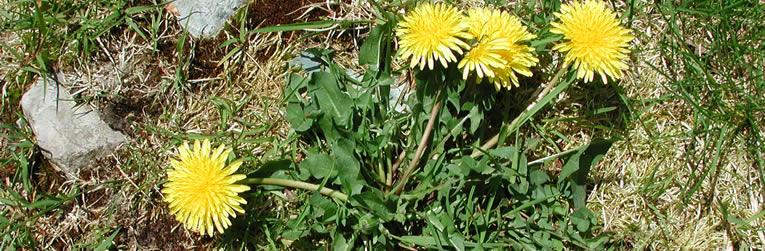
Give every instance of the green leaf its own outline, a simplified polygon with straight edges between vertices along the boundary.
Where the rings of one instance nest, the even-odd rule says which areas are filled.
[[[454,164],[447,164],[446,169],[450,171],[450,174],[455,175],[459,177],[464,177],[468,175],[469,175],[471,169],[461,164],[460,165]]]
[[[149,40],[148,36],[147,36],[135,22],[132,18],[125,18],[125,23],[134,31],[145,40]]]
[[[595,217],[589,209],[585,208],[579,208],[571,214],[570,218],[572,222],[576,228],[579,232],[586,232],[590,230],[591,226],[596,223]]]
[[[359,179],[360,164],[354,155],[354,150],[356,147],[354,142],[344,138],[342,138],[332,145],[332,150],[335,160],[335,169],[339,172],[338,176],[345,191],[351,195],[358,194],[363,186],[363,181]]]
[[[26,207],[30,208],[39,209],[44,209],[42,210],[53,208],[58,206],[63,202],[59,199],[55,199],[51,198],[52,199],[43,199],[30,204]]]
[[[464,238],[457,233],[456,233],[449,235],[449,240],[452,245],[455,249],[456,250],[460,251],[464,251],[465,249],[465,242]]]
[[[232,57],[238,53],[239,53],[242,48],[243,47],[236,47],[231,50],[218,61],[217,65],[218,67],[226,63]]]
[[[312,193],[308,201],[312,207],[313,211],[312,217],[326,223],[334,222],[336,217],[337,209],[338,205],[331,200],[324,196],[318,193]]]
[[[286,118],[296,132],[302,132],[306,131],[312,127],[314,120],[310,116],[306,114],[303,108],[300,104],[296,103],[289,103],[287,106]]]
[[[148,11],[157,9],[164,4],[161,4],[157,5],[148,5],[132,7],[128,8],[125,10],[125,14],[130,16]]]
[[[473,167],[473,171],[480,174],[485,175],[493,173],[495,169],[489,166],[489,159],[487,158],[483,158]]]
[[[0,215],[0,228],[4,228],[10,224],[11,223],[9,219],[3,215]]]
[[[510,146],[505,146],[501,147],[498,147],[494,149],[492,149],[488,151],[490,156],[498,157],[504,159],[509,160],[513,159],[516,153],[516,151],[514,147]]]
[[[361,233],[368,235],[378,229],[379,227],[382,223],[379,218],[371,213],[366,213],[358,219],[358,223],[354,228],[361,231]]]
[[[484,117],[484,113],[479,110],[478,106],[474,106],[470,111],[468,118],[470,119],[470,126],[469,131],[472,135],[476,132],[480,125]]]
[[[311,154],[304,160],[299,164],[300,169],[304,170],[308,170],[311,175],[315,178],[320,179],[327,177],[333,177],[337,175],[338,171],[334,167],[335,162],[329,155],[322,153],[315,154]]]
[[[371,190],[357,195],[352,196],[352,199],[362,207],[369,209],[373,213],[385,221],[389,221],[393,219],[394,204],[390,201],[386,200],[383,192],[377,189],[371,188],[369,189]]]
[[[211,97],[211,102],[215,105],[218,110],[220,117],[220,127],[225,128],[236,111],[236,106],[233,101],[225,98],[219,97]]]
[[[530,120],[533,116],[554,99],[562,92],[568,88],[576,79],[574,74],[569,74],[569,78],[563,81],[556,86],[546,95],[536,103],[530,108],[524,111],[516,117],[517,122],[507,125],[503,130],[505,130],[505,134],[508,135],[517,131],[523,125]]]
[[[550,44],[559,40],[563,37],[559,35],[554,35],[552,36],[551,36],[530,42],[530,46],[534,48],[538,51]]]
[[[114,230],[111,235],[101,241],[100,244],[93,250],[100,251],[107,250],[113,246],[113,242],[120,230],[120,228],[118,228]]]
[[[353,101],[348,94],[342,92],[338,86],[337,80],[334,75],[326,72],[317,72],[312,75],[312,82],[318,86],[314,93],[316,99],[319,104],[320,109],[326,114],[331,116],[336,125],[343,127],[348,125],[353,111],[352,109]]]
[[[531,184],[536,186],[540,186],[544,184],[549,181],[549,177],[545,171],[535,168],[531,168],[534,169],[530,172],[529,176],[529,180]]]
[[[580,150],[569,157],[564,165],[558,179],[559,184],[570,177],[572,184],[572,193],[574,205],[576,209],[584,208],[586,200],[586,180],[591,167],[598,163],[611,147],[614,141],[609,139],[595,139],[589,144],[580,148]]]
[[[332,246],[333,251],[341,251],[352,250],[352,245],[349,245],[348,241],[346,239],[343,235],[343,234],[339,232],[335,232],[333,239],[333,243]]]
[[[340,133],[336,127],[334,122],[331,116],[328,116],[324,114],[318,118],[318,124],[325,139],[325,141],[332,142],[336,141],[340,137]]]
[[[293,169],[292,161],[285,159],[279,160],[274,160],[263,163],[257,170],[247,175],[253,177],[260,177],[285,178],[289,177],[285,174],[289,171]]]
[[[437,246],[437,244],[434,238],[429,236],[401,236],[400,238],[403,242],[408,243],[414,244],[420,246],[426,247],[430,247]]]
[[[384,28],[384,24],[375,26],[370,32],[367,38],[362,45],[359,54],[359,65],[371,65],[376,68],[379,64],[381,60],[380,57],[380,48],[382,43]]]
[[[225,48],[232,44],[239,43],[239,39],[237,38],[231,38],[218,45],[218,48]]]
[[[403,242],[429,248],[439,248],[441,247],[438,241],[434,237],[430,236],[423,236],[421,235],[417,236],[413,236],[403,236],[396,238]],[[504,243],[480,243],[480,246],[487,248],[493,248],[503,250],[508,248],[508,244]],[[475,247],[479,245],[479,243],[465,241],[463,246],[470,247]]]
[[[306,79],[299,75],[294,73],[289,75],[288,80],[288,84],[284,91],[284,101],[291,102],[301,103],[305,99],[303,99],[299,90],[304,89],[307,83]]]

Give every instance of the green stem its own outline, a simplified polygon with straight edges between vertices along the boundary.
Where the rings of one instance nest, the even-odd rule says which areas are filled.
[[[307,190],[312,191],[317,191],[321,194],[346,202],[348,201],[348,196],[341,192],[314,184],[304,182],[285,179],[273,178],[250,178],[245,180],[245,183],[249,184],[266,185],[273,185],[285,187],[295,188]]]
[[[378,163],[377,166],[378,166],[377,170],[378,174],[378,178],[381,183],[385,184],[387,179],[386,178],[386,173],[385,169],[381,163]]]

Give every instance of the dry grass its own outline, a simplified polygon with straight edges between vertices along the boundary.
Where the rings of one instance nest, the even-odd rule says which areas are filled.
[[[756,227],[736,234],[723,211],[741,219],[747,219],[761,212],[764,197],[755,162],[748,153],[746,137],[737,136],[726,146],[719,165],[720,175],[715,179],[707,179],[702,183],[700,191],[712,191],[711,193],[699,192],[687,200],[683,199],[684,189],[688,187],[693,174],[698,175],[698,167],[693,164],[713,157],[713,152],[693,153],[690,145],[703,146],[705,142],[716,140],[705,136],[688,137],[688,132],[693,130],[694,117],[690,105],[681,99],[673,99],[656,102],[674,94],[667,87],[668,80],[649,65],[664,66],[669,63],[659,53],[660,47],[656,38],[668,30],[667,24],[662,21],[651,6],[647,4],[643,13],[637,13],[632,28],[642,33],[636,40],[631,71],[622,83],[627,96],[642,103],[634,104],[638,117],[634,119],[635,123],[626,131],[624,139],[614,146],[599,167],[593,174],[595,183],[590,199],[593,210],[600,213],[606,231],[614,233],[617,238],[639,249],[678,249],[689,250],[734,249],[742,239],[758,248],[765,248],[765,241],[762,231],[756,230],[764,225],[762,218],[750,223]],[[690,37],[689,40],[703,41],[707,34],[700,30],[697,37]]]

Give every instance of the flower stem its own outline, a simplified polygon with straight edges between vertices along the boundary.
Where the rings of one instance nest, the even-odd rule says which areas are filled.
[[[245,183],[249,184],[268,185],[273,185],[285,187],[295,188],[307,190],[312,191],[317,191],[321,194],[346,202],[348,201],[348,196],[341,192],[314,184],[298,181],[285,179],[273,178],[250,178],[245,180]]]
[[[428,123],[424,131],[415,154],[404,171],[402,178],[395,187],[395,193],[400,194],[406,184],[412,173],[418,165],[421,158],[425,150],[428,145],[428,141],[432,132],[434,126],[437,119],[436,118],[442,106],[442,101],[437,101],[432,108]]]
[[[545,87],[545,88],[536,95],[536,99],[527,106],[527,108],[516,117],[514,119],[511,123],[506,125],[507,131],[512,131],[518,128],[525,120],[521,118],[525,118],[533,109],[532,108],[538,104],[558,83],[560,79],[568,69],[568,64],[563,64],[558,70],[557,72]],[[476,158],[481,156],[488,150],[496,146],[498,143],[501,131],[501,130],[489,140],[485,144],[480,147],[480,150],[476,149],[471,155],[472,158]]]

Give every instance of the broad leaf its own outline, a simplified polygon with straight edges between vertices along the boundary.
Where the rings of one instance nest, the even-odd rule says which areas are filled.
[[[373,69],[378,67],[381,60],[380,57],[380,47],[382,46],[383,38],[383,34],[386,27],[384,25],[378,25],[373,28],[369,34],[367,38],[362,45],[359,54],[359,64],[362,65],[368,64],[373,66]]]
[[[381,191],[377,189],[371,188],[369,191],[353,196],[352,199],[361,206],[370,210],[372,213],[386,221],[389,221],[393,219],[393,213],[395,205],[390,201],[386,200],[384,195]]]
[[[288,103],[287,108],[286,119],[291,125],[294,130],[298,132],[302,132],[306,131],[312,127],[313,123],[313,119],[309,118],[309,117],[305,112],[303,108],[300,104],[296,103]]]
[[[313,92],[321,110],[332,117],[336,125],[343,127],[348,126],[352,111],[353,101],[346,93],[342,92],[338,86],[337,80],[334,75],[324,72],[317,72],[312,75],[312,82],[319,87]]]
[[[350,194],[358,194],[363,186],[363,181],[359,179],[360,165],[354,155],[355,143],[347,139],[343,138],[332,145],[332,150],[335,160],[335,168],[338,172],[338,176],[345,191]]]
[[[611,147],[614,141],[612,140],[600,139],[596,139],[589,144],[583,147],[577,152],[570,156],[566,162],[558,178],[558,182],[560,183],[564,181],[564,179],[569,179],[572,181],[573,199],[575,208],[579,209],[585,207],[586,195],[586,179],[591,167],[598,163]]]

